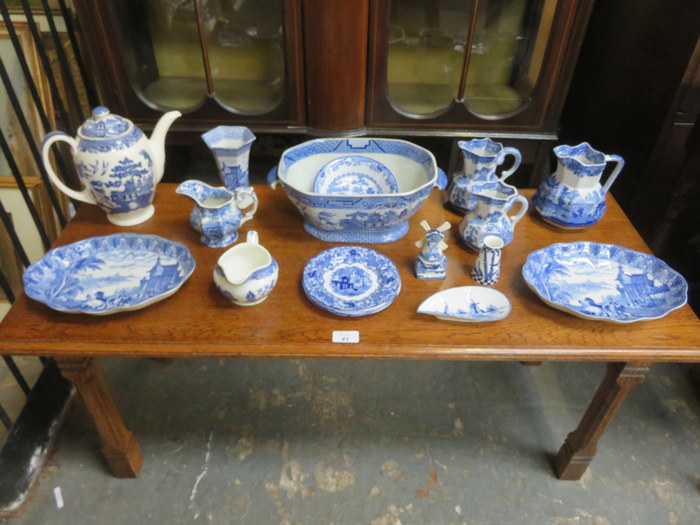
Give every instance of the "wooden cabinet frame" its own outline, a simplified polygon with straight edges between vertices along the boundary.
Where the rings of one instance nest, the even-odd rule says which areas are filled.
[[[499,137],[555,139],[558,122],[579,49],[594,0],[559,0],[540,74],[531,99],[523,109],[503,118],[485,118],[474,115],[463,104],[455,102],[448,112],[436,118],[416,119],[401,115],[391,107],[386,94],[386,47],[391,0],[284,0],[285,68],[286,96],[281,105],[267,114],[255,116],[240,115],[224,109],[211,97],[198,109],[187,113],[176,123],[175,131],[201,132],[221,123],[245,125],[257,131],[310,133],[315,134],[370,134],[401,135],[422,134],[451,135],[488,134]],[[75,3],[79,24],[84,37],[84,47],[95,74],[102,101],[113,110],[147,127],[153,125],[160,114],[142,101],[133,89],[119,52],[120,46],[114,23],[119,14],[111,3],[98,0],[82,0]]]

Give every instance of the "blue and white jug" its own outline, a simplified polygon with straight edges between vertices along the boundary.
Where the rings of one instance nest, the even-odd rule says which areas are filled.
[[[252,187],[241,187],[231,192],[224,187],[213,187],[203,182],[196,180],[189,180],[180,184],[175,192],[184,195],[192,199],[195,205],[190,215],[190,223],[194,230],[201,234],[200,239],[203,243],[211,247],[224,247],[238,240],[238,230],[242,224],[253,218],[258,206],[258,199]]]
[[[497,180],[475,184],[472,194],[476,202],[476,207],[467,212],[459,226],[460,237],[467,246],[478,251],[484,247],[484,239],[488,236],[495,236],[501,238],[504,247],[513,240],[515,224],[526,214],[528,207],[528,200],[523,195],[519,194],[516,188],[503,182]],[[516,214],[508,215],[516,203],[520,203],[520,207]]]
[[[475,184],[490,181],[504,181],[518,169],[522,160],[520,151],[512,147],[505,147],[500,143],[488,138],[457,142],[463,156],[463,171],[455,174],[453,180],[448,199],[453,208],[463,213],[468,212],[476,206],[476,202],[472,195],[472,189]],[[503,164],[508,156],[513,156],[513,162],[510,168],[497,175],[497,168]]]
[[[553,151],[557,158],[557,170],[540,185],[533,198],[534,207],[546,222],[564,228],[582,228],[593,225],[604,215],[606,207],[606,194],[624,166],[624,159],[618,155],[606,155],[592,148],[587,142],[574,146],[562,145],[555,147]],[[599,183],[608,162],[617,164],[603,186]]]
[[[154,213],[153,201],[156,185],[163,176],[165,161],[165,137],[170,126],[182,114],[178,111],[172,111],[164,114],[155,127],[150,139],[128,119],[110,113],[107,107],[100,106],[93,109],[92,116],[79,127],[76,139],[62,132],[50,132],[44,139],[42,146],[43,163],[50,179],[60,190],[73,199],[98,206],[106,212],[109,221],[120,226],[132,226],[148,220]],[[83,188],[78,192],[65,185],[53,170],[50,159],[50,149],[53,144],[60,141],[67,142],[71,147],[74,161]]]

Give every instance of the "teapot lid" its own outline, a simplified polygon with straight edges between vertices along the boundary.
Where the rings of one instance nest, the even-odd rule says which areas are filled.
[[[108,108],[103,106],[98,106],[93,109],[91,118],[87,119],[82,125],[79,130],[79,134],[85,138],[94,139],[110,139],[122,135],[131,128],[132,124],[129,120],[115,114],[111,114]]]

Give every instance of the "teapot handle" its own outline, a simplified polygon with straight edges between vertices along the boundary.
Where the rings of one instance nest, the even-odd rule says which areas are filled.
[[[509,217],[511,221],[512,226],[514,227],[520,219],[524,216],[528,209],[529,203],[526,197],[522,194],[518,194],[514,199],[513,204],[520,202],[521,206],[517,214],[510,216]]]
[[[252,187],[240,187],[235,190],[236,200],[236,205],[240,208],[241,206],[245,207],[252,206],[242,217],[240,223],[241,225],[251,219],[257,210],[258,206],[258,201],[256,193]],[[248,202],[252,200],[252,204]]]
[[[70,188],[63,183],[53,170],[50,160],[50,148],[55,142],[64,141],[70,145],[74,154],[78,147],[77,141],[72,137],[62,132],[57,131],[47,134],[42,144],[42,159],[44,167],[53,184],[64,193],[70,197],[76,200],[91,204],[96,204],[96,200],[90,190],[84,187],[81,191],[77,191]]]
[[[605,162],[614,162],[617,164],[613,171],[608,178],[605,183],[603,187],[603,193],[606,194],[624,166],[625,162],[621,156],[612,154],[614,155],[605,155]]]

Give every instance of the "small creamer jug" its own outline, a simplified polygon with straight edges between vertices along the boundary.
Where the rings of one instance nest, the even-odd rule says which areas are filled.
[[[175,192],[186,196],[193,200],[195,204],[190,215],[190,223],[194,230],[201,234],[200,239],[203,243],[211,247],[224,247],[236,241],[238,237],[238,230],[241,225],[252,218],[257,209],[258,201],[253,187],[240,187],[233,191],[230,191],[224,187],[214,187],[197,180],[188,180],[179,185]]]
[[[271,255],[267,249],[260,245],[257,232],[252,230],[247,233],[246,241],[238,244],[227,250],[218,260],[213,273],[213,278],[216,286],[220,292],[235,304],[243,306],[249,306],[258,304],[265,300],[276,285],[279,271],[277,262]]]

